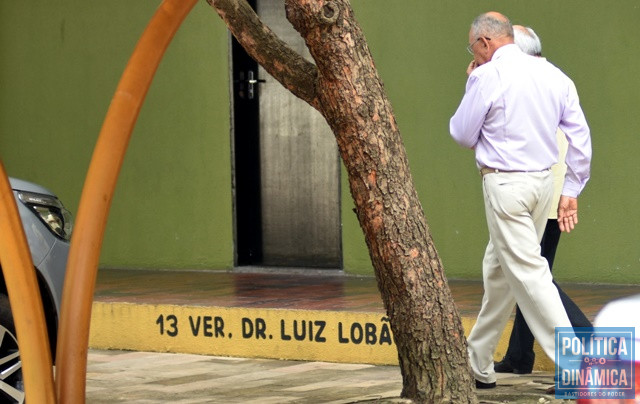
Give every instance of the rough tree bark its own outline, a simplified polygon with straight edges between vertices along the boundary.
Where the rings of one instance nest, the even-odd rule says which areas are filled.
[[[348,0],[284,0],[287,18],[304,39],[315,62],[311,63],[293,51],[264,25],[245,0],[207,0],[220,16],[245,50],[275,78],[294,94],[316,108],[326,119],[335,135],[341,156],[348,172],[350,187],[357,215],[368,245],[378,284],[394,335],[403,379],[402,396],[418,402],[477,402],[467,354],[463,328],[416,192],[398,127],[363,34],[355,19]]]

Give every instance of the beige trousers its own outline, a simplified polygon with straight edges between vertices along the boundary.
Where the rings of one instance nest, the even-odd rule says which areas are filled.
[[[468,350],[473,371],[476,379],[485,383],[496,382],[493,366],[493,357],[498,341],[517,302],[534,336],[547,355],[553,360],[555,355],[555,327],[570,327],[570,323],[556,288],[553,284],[547,261],[540,254],[540,245],[553,197],[553,180],[550,171],[526,173],[492,173],[483,176],[483,189],[486,215],[490,238],[483,261],[484,296],[477,320],[468,338]]]

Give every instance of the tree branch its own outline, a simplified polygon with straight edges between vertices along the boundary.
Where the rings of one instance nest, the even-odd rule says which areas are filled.
[[[270,28],[263,24],[255,12],[245,0],[207,0],[208,4],[212,6],[227,25],[231,32],[248,54],[262,66],[272,76],[295,95],[308,103],[315,108],[319,109],[316,88],[318,73],[317,67],[292,49],[273,32]]]

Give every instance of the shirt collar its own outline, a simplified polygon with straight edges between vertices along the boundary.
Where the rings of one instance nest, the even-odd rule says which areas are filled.
[[[517,45],[513,44],[507,44],[497,49],[494,53],[491,59],[492,60],[493,60],[497,59],[506,54],[512,54],[516,52],[521,52],[520,48]]]

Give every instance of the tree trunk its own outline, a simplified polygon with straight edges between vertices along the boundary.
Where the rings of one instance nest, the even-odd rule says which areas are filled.
[[[470,370],[463,328],[411,177],[406,154],[393,113],[364,37],[347,0],[284,0],[288,19],[304,39],[316,64],[310,63],[291,50],[262,23],[244,0],[206,0],[213,6],[246,51],[274,77],[293,93],[320,111],[332,129],[349,176],[349,183],[358,218],[366,239],[379,287],[395,338],[403,380],[402,396],[418,402],[476,402],[473,377]]]

